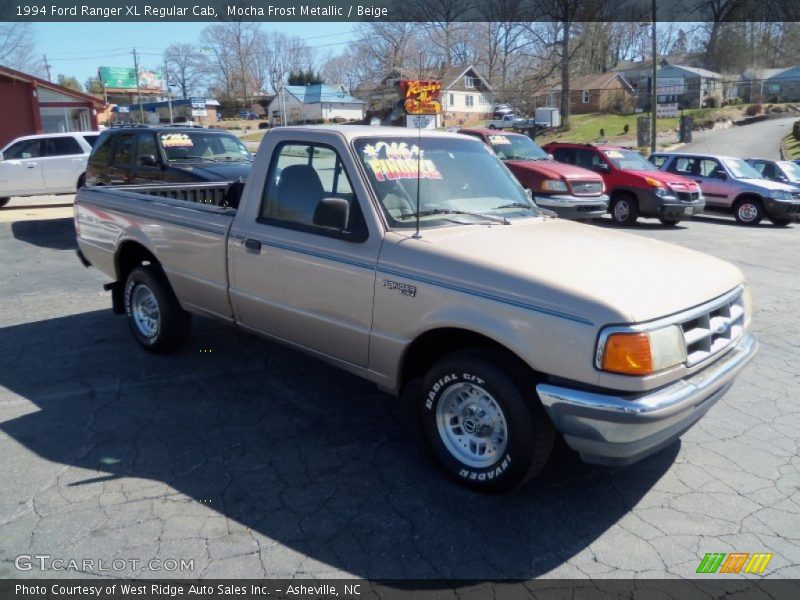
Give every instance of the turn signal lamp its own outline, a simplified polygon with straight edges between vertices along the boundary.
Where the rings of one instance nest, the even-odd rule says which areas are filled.
[[[682,332],[677,326],[669,326],[646,332],[618,332],[608,335],[603,346],[602,360],[600,367],[606,371],[629,375],[648,375],[682,363],[686,360],[686,350]]]
[[[645,182],[653,187],[658,188],[664,187],[664,184],[656,179],[649,177],[645,177]]]

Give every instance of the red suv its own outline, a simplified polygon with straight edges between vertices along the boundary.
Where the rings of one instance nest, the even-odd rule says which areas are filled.
[[[692,180],[679,175],[660,171],[635,151],[614,145],[567,143],[554,142],[544,146],[545,150],[553,155],[557,161],[588,168],[602,175],[611,201],[609,210],[614,221],[619,224],[631,225],[636,223],[638,216],[658,218],[664,225],[673,226],[682,220],[703,211],[705,203],[700,187]]]
[[[535,203],[539,206],[556,212],[559,217],[573,219],[590,219],[602,216],[608,209],[608,197],[605,193],[603,179],[600,175],[589,170],[556,162],[530,138],[524,135],[482,128],[461,129],[459,133],[479,138],[499,157],[525,188],[531,190]]]

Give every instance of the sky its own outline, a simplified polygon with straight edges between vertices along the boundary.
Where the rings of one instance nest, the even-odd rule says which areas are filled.
[[[58,74],[76,77],[82,85],[89,77],[96,76],[98,67],[103,66],[133,68],[132,50],[134,45],[140,57],[140,68],[158,68],[162,63],[164,49],[172,43],[197,43],[202,29],[210,23],[35,23],[33,29],[37,50],[46,56],[51,68],[51,78],[55,82]],[[318,49],[319,54],[329,56],[341,52],[349,41],[353,27],[352,23],[261,23],[265,31],[277,30],[291,36],[301,37],[310,46]]]

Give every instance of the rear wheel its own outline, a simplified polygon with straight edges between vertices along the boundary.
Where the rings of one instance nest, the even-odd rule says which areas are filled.
[[[4,198],[0,198],[0,207],[2,207],[6,205],[10,200],[10,198],[8,197],[2,197]]]
[[[442,470],[449,476],[464,485],[480,491],[493,492],[508,490],[532,478],[545,466],[551,454],[555,430],[534,393],[523,393],[523,389],[532,390],[533,386],[524,385],[510,372],[477,352],[459,352],[443,359],[430,369],[423,382],[419,410],[422,432],[431,453]]]
[[[764,210],[761,201],[755,198],[743,198],[736,202],[734,206],[734,215],[737,222],[746,225],[757,225],[764,217]]]
[[[188,336],[191,322],[190,314],[182,309],[163,273],[152,265],[134,268],[128,275],[124,290],[125,309],[133,336],[144,349],[156,353],[168,353],[176,350],[184,344]]]
[[[610,211],[613,221],[618,224],[623,225],[634,225],[637,221],[639,212],[636,199],[631,195],[626,193],[617,195],[611,204]]]

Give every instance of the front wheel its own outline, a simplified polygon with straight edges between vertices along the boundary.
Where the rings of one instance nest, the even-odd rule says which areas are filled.
[[[793,219],[789,218],[773,217],[768,218],[774,226],[781,227],[786,227],[792,223]]]
[[[659,219],[663,226],[672,227],[677,226],[679,222],[680,224],[681,218],[676,218],[662,217]]]
[[[738,201],[734,207],[734,215],[737,222],[746,225],[757,225],[764,218],[764,210],[760,200],[751,198],[745,198]]]
[[[616,224],[623,225],[634,225],[638,218],[638,206],[635,198],[628,194],[622,194],[613,199],[610,209],[612,219]]]
[[[547,463],[553,447],[554,429],[538,400],[532,392],[533,386],[521,386],[509,372],[477,353],[461,352],[445,358],[431,368],[424,379],[419,409],[422,432],[431,453],[442,470],[459,483],[480,491],[493,492],[508,490],[534,477]]]
[[[494,124],[490,124],[488,127],[488,128],[493,130],[497,128],[496,127]]]
[[[188,336],[192,317],[182,309],[163,273],[153,265],[134,268],[127,278],[124,290],[125,309],[134,338],[146,350],[155,353],[168,353],[176,350],[184,344]]]
[[[2,207],[6,205],[10,201],[10,197],[3,197],[1,198],[0,199],[0,207]]]

